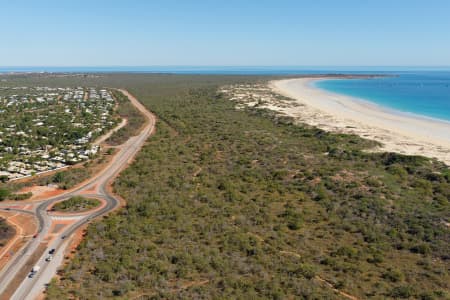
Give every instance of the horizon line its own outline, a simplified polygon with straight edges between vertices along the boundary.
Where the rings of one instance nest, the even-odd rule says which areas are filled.
[[[315,67],[313,68],[322,67],[333,67],[346,68],[344,67],[357,68],[367,67],[374,68],[391,68],[395,67],[410,68],[449,68],[450,65],[285,65],[287,64],[279,65],[212,65],[187,65],[181,64],[179,65],[0,65],[0,68],[27,68],[31,67],[36,68],[41,67],[64,68],[72,68],[79,67],[92,68],[119,67],[123,68],[130,67],[136,68],[157,67],[205,67],[209,68],[214,67],[227,67],[225,68],[242,67],[262,68],[271,67],[281,67],[296,68]]]

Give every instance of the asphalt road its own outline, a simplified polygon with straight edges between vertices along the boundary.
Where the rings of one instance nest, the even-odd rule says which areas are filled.
[[[32,212],[28,211],[25,213],[34,213],[38,221],[38,233],[37,237],[30,240],[10,261],[0,272],[0,296],[4,291],[12,280],[19,276],[19,271],[39,249],[39,245],[44,241],[48,234],[52,222],[51,217],[46,210],[55,202],[63,200],[87,191],[94,197],[106,200],[106,205],[99,210],[94,211],[90,214],[82,214],[76,222],[61,232],[57,233],[56,237],[48,246],[35,264],[40,266],[40,270],[33,277],[19,278],[22,282],[11,298],[16,300],[29,299],[35,299],[55,275],[58,268],[63,261],[64,253],[71,235],[81,227],[95,218],[106,214],[119,206],[119,201],[114,195],[109,192],[107,187],[120,171],[128,165],[135,156],[147,139],[155,129],[156,118],[141,103],[125,90],[121,90],[140,111],[145,115],[148,120],[146,125],[137,136],[132,137],[126,142],[117,148],[121,149],[115,156],[112,162],[104,169],[82,185],[71,191],[61,195],[44,200],[38,203]],[[52,260],[47,262],[48,253],[51,249],[55,249]],[[94,192],[90,190],[95,187]],[[0,209],[5,206],[1,204]]]

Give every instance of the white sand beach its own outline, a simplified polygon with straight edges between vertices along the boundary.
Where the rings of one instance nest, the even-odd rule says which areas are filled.
[[[327,78],[302,78],[273,81],[270,84],[272,91],[295,100],[302,105],[290,107],[279,107],[272,104],[270,108],[295,118],[302,122],[315,126],[328,131],[356,134],[366,138],[376,140],[383,144],[382,150],[411,155],[421,155],[438,159],[450,166],[450,122],[441,121],[429,118],[411,115],[388,109],[366,101],[321,90],[313,86],[313,82]]]

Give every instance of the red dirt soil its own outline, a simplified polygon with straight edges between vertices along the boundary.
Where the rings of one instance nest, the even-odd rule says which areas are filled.
[[[35,186],[25,187],[18,192],[18,194],[31,192],[33,194],[29,201],[34,201],[41,200],[53,197],[61,194],[67,191],[64,191],[66,190],[55,188],[56,187],[41,186],[33,185]]]
[[[10,239],[6,245],[0,249],[0,267],[1,269],[11,258],[10,252],[14,253],[20,249],[27,239],[30,239],[37,229],[37,225],[35,221],[33,216],[27,214],[23,214],[14,212],[0,212],[0,217],[5,218],[8,223],[14,227],[16,232],[14,236]]]

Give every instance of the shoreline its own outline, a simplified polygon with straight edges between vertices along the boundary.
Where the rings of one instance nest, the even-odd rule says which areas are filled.
[[[317,86],[315,84],[321,81],[334,80],[344,80],[353,79],[356,77],[342,78],[327,78],[321,78],[316,80],[312,80],[309,84],[310,88],[318,90],[331,95],[345,97],[349,98],[349,100],[368,106],[372,106],[376,109],[381,111],[385,113],[392,114],[405,117],[424,121],[428,121],[440,123],[445,123],[450,125],[450,120],[442,119],[435,117],[427,115],[423,115],[418,113],[404,111],[394,108],[382,105],[368,99],[356,97],[339,93],[340,92],[333,92]],[[361,79],[360,77],[355,79]],[[311,77],[307,79],[312,79]]]
[[[330,79],[326,77],[315,77],[313,78],[300,78],[271,81],[268,86],[276,93],[295,100],[300,106],[286,108],[271,105],[269,108],[285,114],[307,124],[312,125],[327,131],[355,134],[365,138],[379,141],[382,145],[379,150],[399,153],[409,155],[420,155],[440,160],[450,166],[450,122],[431,118],[426,116],[414,115],[397,111],[366,100],[326,91],[314,86],[314,82]]]

